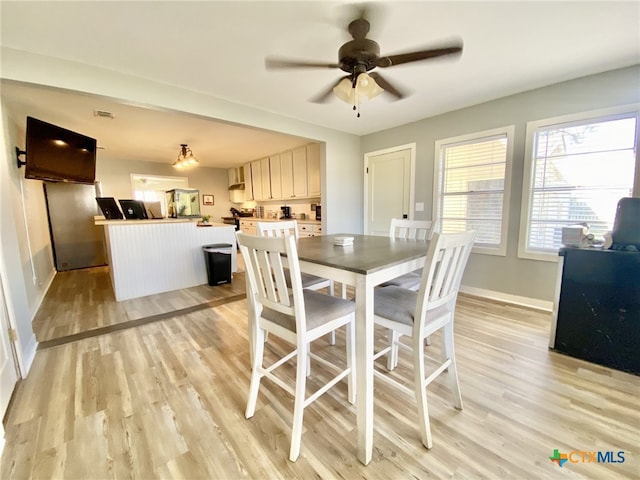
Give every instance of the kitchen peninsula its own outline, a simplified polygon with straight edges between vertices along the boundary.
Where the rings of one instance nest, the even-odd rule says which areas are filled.
[[[204,255],[202,246],[220,243],[235,245],[235,231],[233,226],[215,223],[205,227],[198,226],[195,220],[189,219],[121,220],[96,219],[94,224],[104,226],[112,283],[116,300],[120,301],[200,285],[208,283]],[[237,248],[231,248],[232,260],[231,264],[232,272],[237,272]]]

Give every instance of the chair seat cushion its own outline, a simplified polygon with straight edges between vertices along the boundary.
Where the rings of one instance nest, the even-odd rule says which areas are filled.
[[[399,276],[381,284],[382,287],[394,286],[407,289],[418,289],[421,281],[421,277],[418,273],[414,272],[409,272],[409,273]]]
[[[312,330],[329,322],[352,313],[355,311],[355,303],[336,297],[305,289],[303,292],[305,307],[307,330]],[[296,325],[294,316],[284,314],[268,308],[264,308],[261,315],[264,318],[278,324],[292,332],[296,332]]]
[[[396,286],[386,286],[388,287],[376,288],[374,291],[374,314],[394,321],[408,325],[413,325],[414,319],[414,315],[418,293],[408,289]]]
[[[305,273],[301,273],[302,288],[308,288],[318,284],[328,282],[328,280],[324,278],[309,274]],[[290,272],[288,268],[284,268],[285,279],[286,283],[289,288],[291,288],[291,283]]]
[[[418,297],[418,292],[395,286],[388,286],[390,287],[376,288],[374,292],[374,314],[381,317],[413,327],[415,310]],[[443,305],[427,312],[426,319],[427,323],[449,313],[449,306]]]

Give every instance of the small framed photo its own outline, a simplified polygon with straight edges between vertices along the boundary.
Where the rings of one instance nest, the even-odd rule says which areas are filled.
[[[214,195],[208,194],[203,194],[202,199],[203,206],[204,205],[214,205]]]

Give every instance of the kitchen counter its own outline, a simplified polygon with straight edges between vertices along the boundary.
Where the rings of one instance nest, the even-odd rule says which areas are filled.
[[[116,300],[120,301],[180,289],[206,284],[207,278],[205,258],[202,246],[223,243],[235,246],[235,226],[218,223],[212,223],[207,229],[196,224],[199,219],[153,219],[151,220],[96,220],[95,224],[104,226],[110,269],[110,274]],[[230,248],[232,273],[237,271],[237,248]]]
[[[283,218],[276,219],[268,218],[246,217],[239,217],[239,220],[247,220],[265,222],[276,222],[292,220],[296,220],[299,224],[301,223],[308,224],[321,225],[322,222],[320,220],[310,219],[306,219],[304,220],[296,218],[297,219],[281,219]]]
[[[200,221],[200,218],[173,218],[151,219],[144,219],[128,220],[124,219],[118,220],[110,220],[103,217],[95,217],[95,225],[135,225],[152,224],[167,223],[171,224],[184,223],[196,223]],[[216,225],[222,226],[222,223]]]

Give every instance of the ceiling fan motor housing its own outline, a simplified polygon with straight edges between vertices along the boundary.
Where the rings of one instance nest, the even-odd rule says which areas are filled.
[[[340,69],[348,73],[361,73],[364,71],[369,71],[376,67],[378,62],[380,51],[380,47],[375,41],[368,39],[359,39],[350,41],[341,46],[339,50],[339,55]]]

